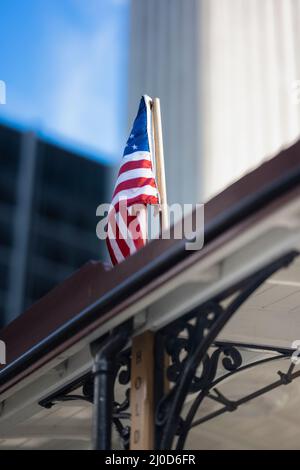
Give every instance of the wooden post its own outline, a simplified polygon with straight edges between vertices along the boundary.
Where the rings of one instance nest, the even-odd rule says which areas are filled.
[[[164,153],[163,147],[162,124],[161,117],[160,102],[159,98],[154,98],[152,102],[153,120],[154,141],[155,149],[156,174],[158,190],[159,191],[161,207],[161,231],[167,228],[169,224],[168,215],[167,203],[166,180],[165,176]]]
[[[131,373],[131,427],[130,450],[154,450],[154,334],[148,330],[146,332],[133,338],[132,346]]]

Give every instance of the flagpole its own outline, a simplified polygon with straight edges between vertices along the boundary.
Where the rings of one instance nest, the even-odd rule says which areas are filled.
[[[154,144],[155,150],[156,175],[157,179],[157,184],[160,197],[160,234],[169,227],[169,216],[167,202],[166,177],[165,176],[164,150],[163,145],[162,120],[161,115],[160,99],[156,97],[152,101],[153,123]],[[168,383],[166,372],[170,364],[169,356],[165,352],[164,357],[164,384],[163,389],[166,394],[169,390],[169,381]]]
[[[167,203],[166,180],[165,175],[164,152],[163,146],[162,123],[161,116],[160,99],[155,97],[152,101],[153,123],[154,144],[155,154],[156,171],[157,183],[158,190],[160,197],[160,212],[161,232],[166,229],[167,229],[169,225],[169,221]]]

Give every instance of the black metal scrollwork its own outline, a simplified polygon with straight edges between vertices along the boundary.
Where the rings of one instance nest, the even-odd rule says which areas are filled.
[[[170,364],[166,372],[168,380],[173,383],[177,382],[188,362],[190,356],[199,342],[203,340],[205,330],[209,328],[215,316],[223,314],[223,309],[218,305],[214,305],[210,304],[207,308],[207,312],[203,311],[201,316],[179,321],[163,332],[165,339],[165,349],[170,358]],[[188,393],[194,393],[202,389],[214,374],[217,363],[221,354],[223,355],[222,362],[225,369],[229,371],[235,369],[241,365],[241,356],[238,350],[231,346],[221,346],[210,356],[205,354],[201,363],[192,379]]]
[[[300,375],[300,371],[293,373],[294,365],[290,367],[287,373],[278,372],[280,378],[273,383],[236,401],[228,400],[217,387],[220,382],[229,376],[251,367],[290,356],[292,352],[274,349],[276,355],[245,365],[238,344],[217,342],[217,336],[233,315],[264,281],[281,268],[289,265],[299,253],[292,252],[275,261],[243,281],[166,326],[156,334],[156,375],[155,379],[156,389],[156,449],[170,449],[175,446],[177,450],[183,449],[190,429],[225,412],[232,412],[244,403],[279,386],[287,384]],[[130,403],[130,380],[131,350],[127,349],[118,354],[112,379],[115,383],[112,414],[109,419],[109,423],[113,422],[125,448],[129,448],[130,426],[125,421],[130,419],[129,409]],[[94,375],[89,373],[55,393],[40,401],[40,405],[49,408],[59,401],[84,400],[93,403],[94,386]],[[196,413],[206,397],[222,405],[220,409],[195,420]],[[164,387],[166,377],[170,387]],[[168,365],[165,371],[166,357],[168,358]],[[220,376],[219,371],[222,364],[223,370]],[[77,392],[81,387],[81,395]],[[187,395],[191,398],[187,403]],[[186,405],[184,415],[182,409]]]
[[[130,427],[123,424],[123,420],[131,419],[128,411],[130,404],[130,390],[131,358],[131,350],[128,349],[121,352],[118,357],[116,363],[115,379],[114,380],[115,385],[113,401],[113,412],[112,416],[115,427],[123,443],[124,450],[129,447]],[[48,409],[51,408],[60,402],[75,401],[81,400],[93,404],[94,402],[94,378],[92,373],[88,373],[79,379],[66,386],[39,402],[40,406]],[[125,388],[124,397],[123,401],[118,401],[115,395],[117,383]],[[120,387],[118,387],[119,391],[120,393]]]
[[[272,263],[239,284],[172,323],[167,326],[157,334],[158,347],[157,362],[162,362],[165,354],[169,357],[170,364],[167,368],[166,376],[171,385],[169,390],[165,393],[160,390],[156,411],[157,447],[161,449],[168,449],[173,448],[175,437],[179,435],[176,445],[178,450],[183,448],[189,431],[192,426],[195,415],[205,397],[209,397],[223,404],[227,411],[234,411],[238,405],[224,397],[218,389],[214,388],[214,395],[210,394],[210,390],[221,380],[216,378],[218,367],[221,361],[223,368],[230,374],[235,373],[242,368],[242,357],[238,349],[232,345],[225,344],[212,347],[219,333],[237,310],[269,277],[281,268],[289,265],[298,254],[293,252]],[[182,416],[183,407],[189,394],[197,394],[184,418]],[[221,303],[226,299],[227,300],[225,308]],[[157,380],[163,381],[163,377],[157,378]]]
[[[179,320],[175,325],[165,328],[162,334],[161,340],[165,342],[165,349],[170,358],[170,364],[166,372],[167,379],[173,386],[165,396],[160,401],[157,406],[156,417],[156,425],[162,428],[165,424],[170,412],[170,406],[176,390],[176,384],[184,370],[188,365],[189,359],[196,346],[203,338],[204,330],[208,327],[213,318],[210,309],[214,308],[214,313],[220,314],[222,310],[219,305],[213,306],[210,304],[203,316],[193,317],[190,314],[185,320]],[[231,345],[222,345],[205,354],[200,362],[192,379],[188,390],[188,394],[194,394],[198,393],[191,407],[190,413],[185,420],[180,418],[177,429],[177,434],[179,435],[180,447],[183,439],[185,442],[186,434],[189,429],[191,416],[195,414],[203,399],[210,389],[215,378],[220,361],[227,372],[236,371],[242,364],[242,357],[238,349]]]
[[[127,411],[130,406],[130,388],[129,386],[125,389],[124,398],[122,402],[118,402],[114,395],[113,406],[113,421],[117,431],[123,443],[124,449],[129,449],[130,430],[130,426],[122,424],[122,420],[130,419],[130,415]],[[115,389],[117,382],[124,387],[130,384],[131,372],[131,353],[130,349],[122,352],[119,357],[117,363],[117,367],[115,383]]]

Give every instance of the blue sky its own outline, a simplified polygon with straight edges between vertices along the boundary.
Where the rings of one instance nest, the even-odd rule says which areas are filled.
[[[106,159],[113,163],[120,158],[126,138],[127,72],[129,34],[129,16],[130,0],[0,0],[1,19],[0,24],[0,79],[6,82],[7,104],[0,106],[0,120],[9,122],[13,125],[36,130],[42,135],[63,145],[69,146],[100,158],[104,155]]]

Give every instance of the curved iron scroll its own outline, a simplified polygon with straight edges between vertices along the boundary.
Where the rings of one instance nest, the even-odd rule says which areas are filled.
[[[164,354],[170,357],[170,364],[167,370],[167,378],[173,385],[168,392],[164,394],[161,389],[158,393],[159,398],[156,410],[156,444],[159,449],[170,449],[174,446],[175,437],[179,435],[176,448],[182,449],[196,413],[203,400],[207,396],[215,381],[218,365],[221,359],[224,368],[231,373],[238,370],[242,364],[242,358],[237,348],[229,345],[221,345],[209,353],[209,349],[223,328],[238,309],[269,277],[280,269],[289,265],[298,253],[292,252],[267,266],[241,283],[241,284],[199,307],[183,317],[168,325],[157,334],[157,364],[162,363]],[[182,418],[182,411],[187,395],[192,393],[197,393],[197,397],[192,404],[186,417]],[[216,390],[216,397],[225,404],[228,410],[233,411],[236,405],[225,398]],[[221,302],[226,299],[231,299],[224,308]],[[163,378],[159,377],[158,381],[163,382]]]
[[[278,372],[280,378],[272,384],[237,401],[230,401],[215,387],[223,380],[229,376],[251,367],[290,356],[293,351],[274,349],[278,354],[269,358],[260,360],[243,366],[242,358],[238,344],[216,342],[217,336],[240,306],[274,273],[292,262],[298,253],[292,252],[267,266],[238,285],[231,288],[165,327],[156,334],[156,449],[171,449],[174,445],[177,437],[176,449],[183,449],[190,429],[225,412],[233,411],[242,404],[281,385],[289,384],[295,377],[300,376],[300,372],[293,372],[293,363],[287,373]],[[128,349],[118,354],[114,379],[115,383],[123,386],[124,397],[119,401],[113,396],[113,407],[112,420],[122,440],[125,450],[129,447],[130,427],[123,422],[130,419],[129,409],[130,391],[130,373],[131,351]],[[59,401],[84,400],[93,403],[93,374],[89,373],[53,394],[40,401],[40,405],[49,408]],[[195,416],[205,396],[223,405],[220,409],[195,421]],[[163,391],[165,355],[170,359],[167,369],[167,379],[172,385],[167,392]],[[186,415],[182,418],[182,410],[188,394],[194,394],[195,396]],[[220,362],[227,373],[217,378],[217,372]],[[81,387],[81,394],[73,393]],[[221,305],[226,299],[226,306]]]
[[[130,427],[122,422],[130,419],[129,409],[130,403],[130,390],[131,358],[131,349],[126,349],[119,354],[117,358],[116,364],[115,379],[114,377],[115,386],[119,384],[124,396],[122,401],[118,401],[115,395],[115,391],[114,389],[113,406],[113,412],[112,417],[116,430],[120,437],[123,444],[124,449],[128,449],[129,445],[130,431]],[[92,372],[90,372],[76,380],[40,401],[39,405],[48,409],[61,402],[76,401],[81,400],[93,404],[94,402],[94,378]],[[79,393],[74,393],[74,391],[79,391]]]

